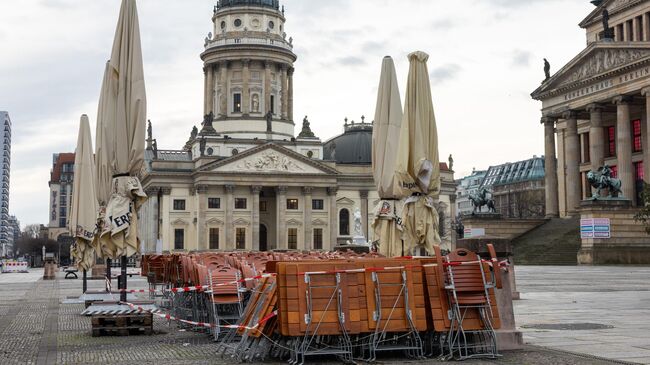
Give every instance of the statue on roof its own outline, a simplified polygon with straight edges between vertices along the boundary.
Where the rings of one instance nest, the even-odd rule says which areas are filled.
[[[270,110],[266,113],[265,117],[266,123],[266,131],[267,133],[271,133],[272,131],[272,121],[273,115],[271,111]]]
[[[191,140],[195,139],[196,138],[198,134],[198,130],[196,126],[193,126],[191,133]]]
[[[603,9],[602,15],[601,18],[602,18],[603,32],[601,38],[601,39],[606,40],[610,40],[610,41],[614,39],[614,29],[609,26],[610,15],[607,9]]]
[[[201,135],[216,135],[217,133],[213,126],[214,117],[214,113],[211,111],[210,113],[205,115],[202,124],[203,127],[201,131]]]
[[[210,113],[205,115],[204,118],[202,125],[205,127],[208,126],[208,127],[212,127],[212,124],[214,120],[214,115],[212,111]]]
[[[450,154],[448,158],[448,166],[449,170],[453,171],[453,168],[454,160],[452,156],[452,154]]]
[[[609,13],[607,9],[603,9],[602,16],[603,29],[606,30],[610,29],[609,28],[609,20],[610,18]]]
[[[152,139],[152,125],[150,120],[148,120],[147,133],[147,138],[150,142]]]
[[[206,144],[206,140],[205,136],[202,136],[199,143],[200,155],[201,157],[205,156]]]
[[[545,79],[544,81],[548,80],[550,77],[550,64],[546,58],[544,58],[544,67]]]
[[[154,154],[154,159],[157,159],[158,157],[157,139],[153,139],[152,145],[152,149]]]
[[[315,138],[315,134],[311,131],[310,127],[310,123],[307,116],[305,116],[303,120],[303,124],[302,129],[299,135],[298,134],[298,138]]]

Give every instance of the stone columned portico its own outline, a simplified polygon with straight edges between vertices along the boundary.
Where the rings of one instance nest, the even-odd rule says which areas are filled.
[[[640,194],[650,175],[650,147],[648,143],[648,132],[650,125],[650,16],[649,1],[627,1],[605,0],[596,4],[596,8],[579,25],[586,30],[587,47],[553,75],[549,75],[532,94],[533,98],[542,102],[542,122],[544,126],[547,216],[594,218],[593,217],[611,218],[612,239],[607,242],[598,239],[584,240],[579,260],[583,263],[622,263],[639,262],[641,255],[650,263],[650,241],[641,235],[625,236],[625,232],[635,232],[642,226],[631,218],[641,202]],[[623,209],[615,203],[590,203],[593,193],[587,174],[605,165],[609,166],[613,176],[621,181],[622,199],[627,199],[627,208]],[[610,254],[619,250],[618,261]],[[601,248],[609,253],[599,254]],[[624,252],[636,252],[632,256]]]

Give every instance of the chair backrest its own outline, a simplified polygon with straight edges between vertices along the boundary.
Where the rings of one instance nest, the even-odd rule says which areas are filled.
[[[502,283],[501,270],[499,266],[497,258],[496,251],[493,245],[494,244],[487,244],[487,248],[490,255],[491,260],[492,264],[492,275],[494,276],[495,282],[495,286],[500,289],[502,288]]]
[[[453,284],[456,292],[485,292],[485,285],[484,276],[482,268],[482,263],[479,256],[475,253],[465,249],[458,249],[447,255],[447,281]]]

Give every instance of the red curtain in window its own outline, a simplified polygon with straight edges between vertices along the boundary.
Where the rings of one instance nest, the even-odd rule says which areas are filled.
[[[636,162],[635,164],[634,162],[635,174],[635,180],[638,181],[643,180],[644,178],[644,169],[643,162]]]
[[[615,127],[611,126],[607,128],[607,133],[608,153],[608,157],[612,157],[616,155],[616,144]]]
[[[632,122],[633,138],[633,152],[638,152],[642,151],[642,142],[641,121],[639,120],[633,120]]]

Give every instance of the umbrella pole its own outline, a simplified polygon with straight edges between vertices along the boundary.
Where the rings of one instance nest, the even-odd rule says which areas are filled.
[[[127,291],[126,293],[127,285],[127,257],[124,255],[125,256],[121,256],[121,274],[120,278],[121,282],[120,288],[121,286],[120,301],[125,302],[127,301]]]
[[[109,258],[107,258],[106,261],[106,290],[107,292],[111,292],[111,287],[110,289],[111,283],[111,264],[112,260]]]
[[[84,268],[83,273],[83,278],[82,287],[83,293],[86,293],[87,289],[87,272]]]

